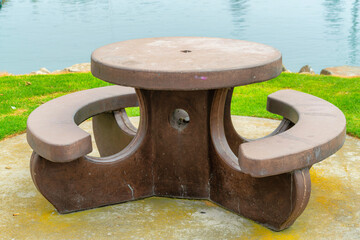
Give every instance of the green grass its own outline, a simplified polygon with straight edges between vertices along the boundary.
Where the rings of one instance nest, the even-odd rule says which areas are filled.
[[[266,111],[266,99],[269,94],[281,89],[292,89],[311,94],[321,98],[333,104],[343,111],[347,121],[347,133],[360,138],[360,78],[344,78],[319,75],[308,75],[289,73],[283,73],[278,77],[269,81],[235,88],[235,90],[231,107],[232,114],[237,115],[251,116],[271,118],[279,119],[282,118]]]
[[[282,118],[266,111],[266,98],[269,94],[278,90],[288,88],[312,94],[328,101],[340,108],[345,114],[347,121],[347,129],[348,133],[354,136],[360,137],[360,78],[344,78],[325,76],[319,76],[284,73],[277,78],[267,82],[238,87],[235,89],[231,107],[232,114],[239,115],[272,118]],[[92,88],[110,85],[110,84],[95,78],[89,73],[76,73],[78,74],[22,76],[12,76],[0,77],[0,140],[17,133],[24,132],[26,128],[26,120],[29,114],[38,106],[56,97],[72,92]],[[127,113],[132,116],[140,114],[137,108],[130,108]]]
[[[10,135],[22,132],[26,129],[26,120],[30,113],[36,108],[42,104],[52,99],[71,92],[92,88],[110,85],[110,84],[95,78],[90,74],[65,74],[61,75],[54,75],[12,76],[0,77],[0,140]]]

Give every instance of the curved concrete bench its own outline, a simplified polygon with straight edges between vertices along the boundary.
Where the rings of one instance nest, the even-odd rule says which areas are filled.
[[[245,143],[240,145],[238,159],[242,171],[254,177],[263,177],[281,174],[308,167],[326,158],[334,153],[341,148],[345,140],[346,130],[346,121],[342,112],[334,105],[320,98],[304,93],[292,90],[280,90],[268,96],[267,110],[271,112],[282,116],[295,124],[293,127],[282,133],[262,139]]]
[[[74,160],[91,152],[92,148],[91,138],[90,134],[84,131],[77,126],[82,122],[91,117],[104,112],[112,111],[128,107],[138,106],[137,97],[133,88],[113,86],[99,88],[81,91],[69,94],[52,100],[34,110],[30,115],[27,121],[27,140],[29,144],[35,152],[44,158],[54,162],[69,162]]]

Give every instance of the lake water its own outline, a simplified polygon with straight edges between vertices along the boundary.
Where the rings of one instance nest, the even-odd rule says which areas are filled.
[[[16,74],[28,73],[44,66],[52,71],[70,66],[77,63],[89,62],[91,51],[106,44],[129,39],[166,36],[205,36],[240,39],[258,42],[274,46],[282,52],[284,65],[292,71],[298,71],[302,65],[309,64],[318,74],[324,67],[344,65],[360,66],[360,0],[280,0],[269,1],[253,0],[135,0],[105,0],[101,1],[89,0],[6,0],[0,10],[0,71],[6,71]]]

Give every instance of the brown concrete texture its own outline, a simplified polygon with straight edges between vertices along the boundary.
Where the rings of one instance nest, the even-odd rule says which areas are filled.
[[[359,239],[360,233],[360,167],[358,163],[360,159],[360,143],[359,139],[347,136],[344,147],[326,160],[313,166],[311,170],[312,190],[310,201],[304,212],[290,228],[280,232],[274,232],[262,226],[206,201],[185,200],[162,198],[151,198],[85,211],[63,215],[57,213],[54,208],[36,189],[31,180],[29,168],[29,159],[32,151],[26,142],[25,135],[23,134],[0,142],[0,216],[0,231],[2,239]],[[244,117],[233,117],[233,121],[236,128],[244,137],[253,138],[261,137],[271,132],[279,123],[278,121]],[[87,121],[81,125],[84,129],[91,133],[91,122]],[[97,155],[96,149],[91,155]]]
[[[268,80],[276,77],[281,73],[282,65],[282,57],[280,52],[272,47],[257,43],[239,40],[230,39],[199,37],[162,37],[160,38],[153,38],[137,39],[119,42],[100,47],[93,52],[91,58],[91,71],[93,75],[105,81],[121,85],[144,89],[171,90],[187,90],[214,89],[244,85]]]

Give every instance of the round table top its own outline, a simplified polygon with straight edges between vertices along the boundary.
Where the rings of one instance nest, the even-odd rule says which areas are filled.
[[[239,40],[217,38],[195,37],[164,37],[158,38],[137,39],[119,42],[100,47],[93,52],[91,58],[91,71],[94,76],[111,83],[145,89],[168,90],[191,90],[214,89],[238,86],[272,79],[280,74],[282,69],[282,57],[280,52],[274,48],[263,44]]]

